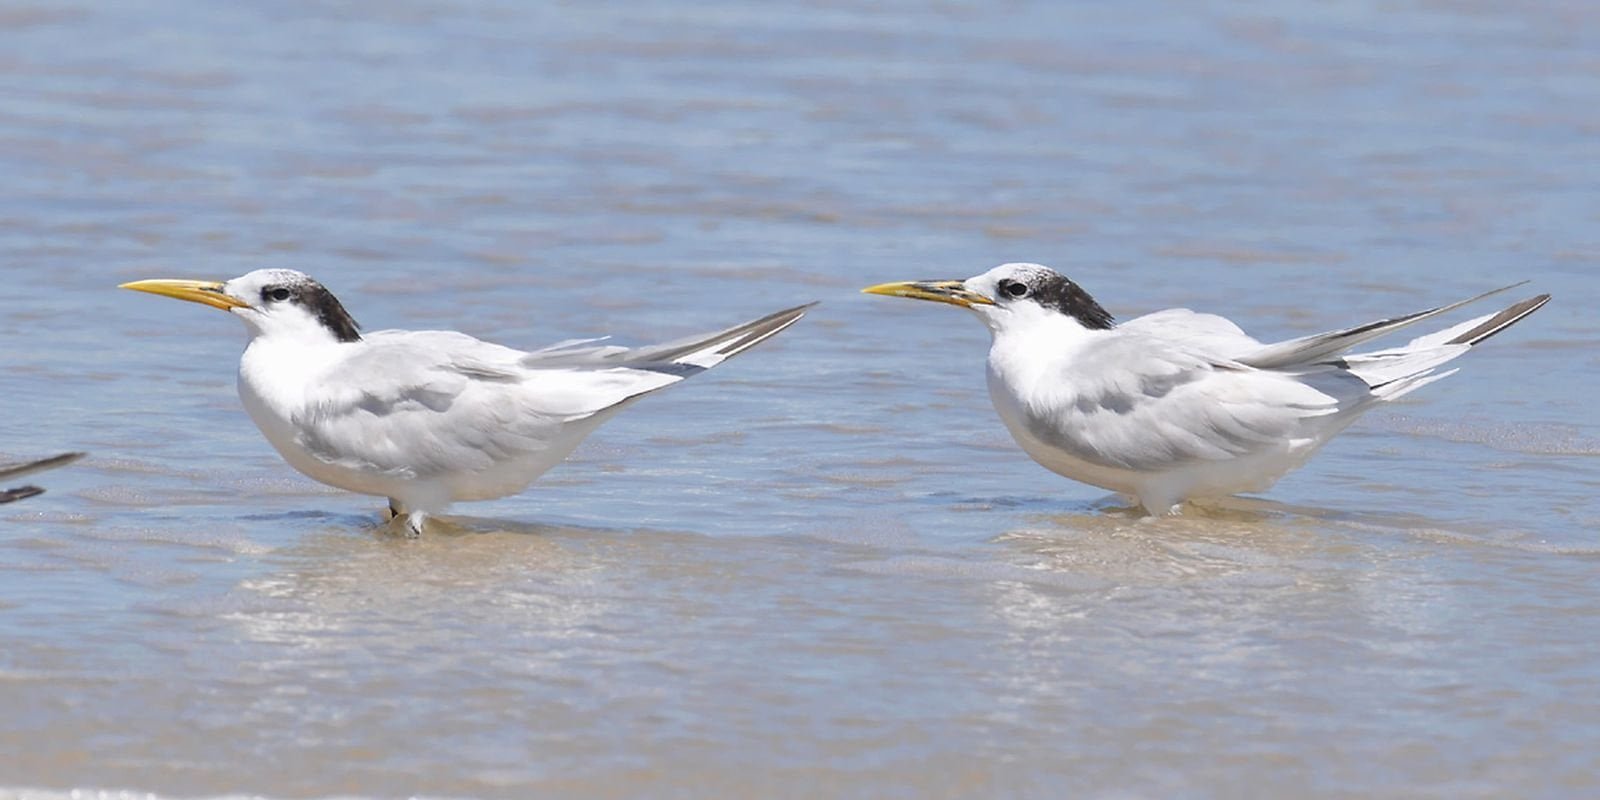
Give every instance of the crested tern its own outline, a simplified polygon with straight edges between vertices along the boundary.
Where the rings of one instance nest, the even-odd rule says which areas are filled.
[[[353,492],[389,498],[389,513],[404,517],[408,535],[420,536],[428,516],[441,513],[454,501],[487,500],[516,493],[568,456],[593,429],[643,396],[711,368],[777,334],[798,321],[814,303],[785,310],[718,332],[635,349],[596,343],[601,340],[568,341],[530,352],[485,342],[460,332],[385,330],[365,334],[330,291],[309,276],[293,270],[265,268],[225,282],[165,279],[133,281],[120,287],[190,301],[230,312],[244,322],[249,338],[238,368],[238,391],[246,411],[270,443],[292,467],[317,481]]]
[[[1352,327],[1274,343],[1261,343],[1225,317],[1178,308],[1155,312],[1119,323],[1079,285],[1043,265],[1011,262],[964,280],[887,283],[868,287],[862,292],[949,303],[973,311],[993,337],[987,360],[987,382],[991,400],[1007,430],[1031,459],[1062,476],[1132,497],[1149,515],[1175,514],[1184,500],[1264,491],[1368,410],[1456,372],[1438,368],[1542,307],[1551,297],[1542,294],[1389,349],[1347,354],[1350,349],[1376,338],[1518,286],[1514,284],[1460,302]]]

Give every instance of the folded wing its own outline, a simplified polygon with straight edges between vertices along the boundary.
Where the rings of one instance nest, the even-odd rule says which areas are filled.
[[[1030,434],[1092,464],[1136,471],[1168,469],[1188,463],[1227,460],[1271,448],[1291,447],[1301,440],[1309,441],[1328,419],[1365,395],[1365,388],[1352,378],[1331,374],[1314,382],[1209,356],[1160,339],[1124,335],[1080,354],[1071,367],[1073,379],[1052,381],[1060,394],[1035,396],[1036,407],[1024,411]]]
[[[452,332],[379,331],[364,338],[365,347],[338,367],[342,391],[332,392],[296,419],[301,445],[322,460],[412,478],[483,469],[508,460],[533,455],[565,441],[571,423],[587,419],[715,365],[767,339],[797,321],[809,306],[802,306],[708,335],[641,349],[577,342],[525,353]]]

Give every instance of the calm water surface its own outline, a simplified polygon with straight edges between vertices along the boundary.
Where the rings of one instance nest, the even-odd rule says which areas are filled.
[[[76,448],[92,457],[46,480],[50,493],[0,511],[0,798],[108,788],[170,796],[1113,796],[1593,796],[1600,791],[1600,427],[1595,418],[1600,252],[1600,12],[1588,2],[1354,2],[1303,6],[1284,18],[1255,3],[623,3],[26,2],[0,7],[0,460]],[[1223,511],[1141,522],[1025,459],[997,424],[983,388],[984,330],[957,310],[855,295],[867,282],[968,276],[1007,259],[1056,264],[1123,317],[1178,304],[1228,314],[1264,338],[1298,335],[1444,302],[1524,278],[1554,304],[1465,360],[1461,374],[1361,423],[1266,496]],[[458,507],[451,531],[410,542],[382,535],[375,500],[326,490],[286,468],[245,418],[232,387],[241,327],[217,312],[113,289],[136,277],[230,277],[261,266],[301,267],[323,279],[368,327],[446,327],[529,348],[578,335],[638,342],[712,329],[807,299],[825,304],[780,340],[630,410],[523,496]]]

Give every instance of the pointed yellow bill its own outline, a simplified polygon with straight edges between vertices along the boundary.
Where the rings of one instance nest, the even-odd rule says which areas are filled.
[[[119,288],[149,293],[203,304],[224,310],[229,310],[242,307],[248,307],[248,304],[223,293],[224,284],[219,282],[177,279],[153,279],[136,281],[120,285]]]
[[[887,283],[872,286],[862,289],[862,293],[867,293],[902,297],[947,303],[969,308],[976,305],[995,305],[994,301],[990,298],[966,288],[963,281],[957,280],[947,281],[922,281]]]

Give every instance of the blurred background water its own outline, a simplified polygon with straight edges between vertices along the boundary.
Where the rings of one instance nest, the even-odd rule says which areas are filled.
[[[89,460],[37,479],[50,493],[0,510],[0,797],[102,787],[172,795],[705,796],[1593,796],[1600,788],[1599,429],[1595,417],[1600,251],[1600,6],[1559,0],[1352,0],[1338,3],[740,2],[20,2],[0,7],[0,460],[84,448]],[[1137,522],[1105,510],[1102,493],[1039,469],[1008,441],[982,388],[986,332],[957,310],[854,294],[868,282],[968,276],[1009,259],[1054,264],[1122,317],[1176,305],[1228,314],[1261,338],[1288,337],[1408,311],[1526,278],[1556,302],[1464,360],[1462,373],[1360,423],[1259,501],[1226,513]],[[368,328],[441,326],[524,347],[607,333],[631,344],[712,329],[805,300],[825,303],[780,340],[627,411],[523,496],[458,507],[455,532],[403,542],[377,530],[378,500],[329,491],[285,467],[240,410],[232,383],[243,332],[221,313],[115,290],[139,277],[226,278],[264,266],[300,268],[321,278]]]

